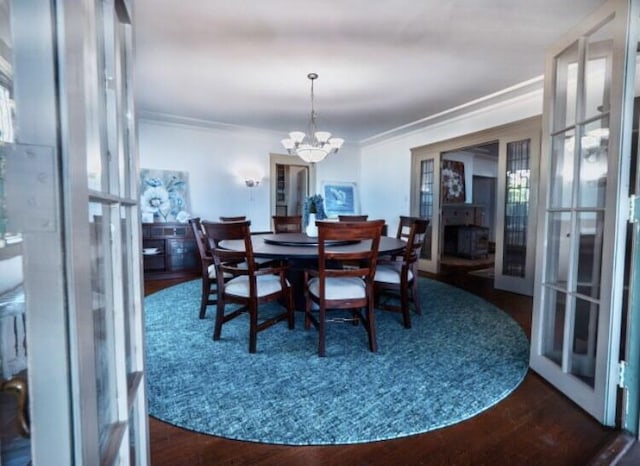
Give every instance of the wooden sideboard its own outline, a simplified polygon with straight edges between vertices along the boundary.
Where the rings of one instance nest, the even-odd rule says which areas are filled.
[[[445,254],[474,259],[481,257],[487,257],[489,253],[489,228],[483,226],[484,220],[484,206],[475,204],[458,203],[456,204],[444,204],[442,207],[442,228],[444,240],[444,246],[443,251]]]
[[[143,245],[144,279],[158,279],[177,278],[192,275],[198,275],[201,270],[197,247],[190,225],[182,223],[142,223]]]
[[[484,226],[484,206],[475,204],[457,203],[455,204],[442,204],[442,222],[443,226],[454,225],[469,225]]]

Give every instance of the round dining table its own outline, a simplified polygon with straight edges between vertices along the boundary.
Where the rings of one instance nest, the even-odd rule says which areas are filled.
[[[317,265],[318,253],[318,237],[308,237],[305,233],[276,233],[274,234],[255,234],[251,236],[254,256],[258,258],[283,259],[289,261],[290,267],[286,276],[294,290],[295,309],[304,311],[304,276],[303,272],[305,268],[313,268]],[[354,252],[363,251],[370,248],[370,240],[356,241],[347,241],[336,240],[325,243],[326,249],[347,252]],[[407,244],[403,241],[394,237],[381,236],[378,251],[378,256],[390,255],[400,253]],[[220,248],[240,251],[244,250],[244,240],[224,240],[219,243]],[[332,243],[330,247],[326,245]]]
[[[294,260],[299,259],[318,259],[318,237],[310,237],[303,233],[277,233],[275,234],[258,234],[252,235],[252,244],[255,257],[263,258],[284,259]],[[347,241],[335,240],[326,242],[331,245],[326,249],[347,252],[356,252],[365,250],[370,247],[370,241]],[[389,255],[401,252],[405,246],[405,242],[394,237],[381,236],[377,255]],[[219,247],[232,250],[244,250],[244,240],[225,240],[220,242]]]

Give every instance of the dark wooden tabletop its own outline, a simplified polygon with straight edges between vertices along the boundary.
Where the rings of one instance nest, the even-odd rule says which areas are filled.
[[[317,237],[309,237],[302,233],[280,233],[276,234],[260,234],[251,236],[255,257],[269,258],[312,259],[318,257]],[[392,254],[400,252],[406,244],[404,241],[391,237],[382,236],[380,240],[379,249],[379,255]],[[348,252],[355,252],[364,250],[370,247],[370,241],[361,241],[356,243],[335,245],[327,249]],[[219,243],[220,247],[232,250],[244,250],[244,240],[226,240]]]

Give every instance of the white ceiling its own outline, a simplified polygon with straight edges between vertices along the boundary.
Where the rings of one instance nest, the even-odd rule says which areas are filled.
[[[135,0],[135,92],[138,112],[163,114],[281,131],[284,137],[289,130],[307,130],[310,110],[310,82],[306,76],[310,71],[320,74],[315,84],[315,102],[319,127],[353,143],[526,81],[543,73],[545,49],[605,0],[181,0]]]

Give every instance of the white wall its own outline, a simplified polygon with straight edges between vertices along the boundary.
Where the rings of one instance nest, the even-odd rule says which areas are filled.
[[[266,230],[271,229],[269,185],[269,153],[285,153],[279,141],[284,136],[276,132],[188,120],[152,118],[147,116],[138,121],[140,162],[140,167],[184,171],[189,172],[191,208],[190,215],[215,220],[221,215],[245,215],[252,220],[252,230]],[[398,215],[410,215],[411,149],[475,132],[541,114],[542,110],[542,89],[535,89],[522,96],[487,105],[467,112],[456,111],[450,119],[442,118],[408,133],[385,138],[377,138],[375,142],[363,145],[345,144],[339,153],[330,156],[316,166],[316,187],[310,191],[320,193],[322,181],[352,181],[358,183],[361,212],[368,214],[370,219],[382,218],[387,220],[391,233],[396,229]],[[262,179],[260,187],[248,189],[243,182],[246,177]]]
[[[465,135],[534,116],[542,114],[542,89],[537,89],[519,97],[465,113],[460,113],[449,119],[440,119],[435,123],[406,134],[364,145],[361,150],[361,160],[360,187],[362,211],[368,214],[370,218],[382,218],[387,220],[390,232],[396,231],[398,215],[411,215],[410,207],[411,149]]]
[[[498,174],[498,160],[486,157],[478,156],[474,156],[474,169],[473,176],[480,176],[497,178]]]
[[[252,222],[252,230],[271,230],[269,184],[269,153],[285,153],[280,143],[283,134],[251,128],[207,124],[195,121],[180,122],[145,118],[138,120],[140,167],[184,171],[189,173],[191,216],[216,221],[220,215],[246,215]],[[317,193],[322,180],[359,181],[359,150],[356,146],[345,144],[338,154],[334,154],[317,166],[316,179],[318,183]],[[247,188],[244,181],[247,177],[262,179],[261,184],[255,188]]]

